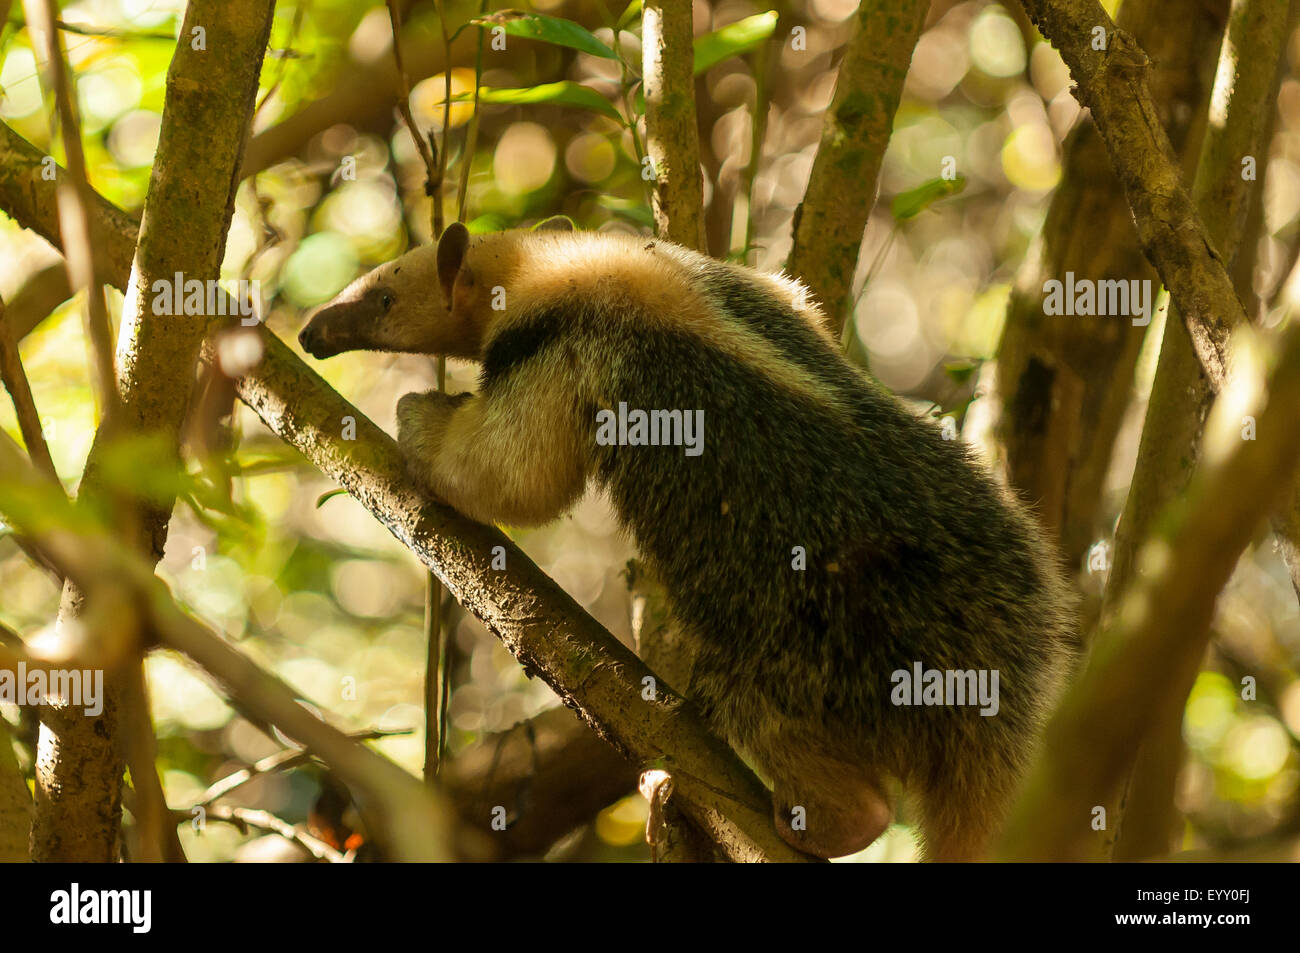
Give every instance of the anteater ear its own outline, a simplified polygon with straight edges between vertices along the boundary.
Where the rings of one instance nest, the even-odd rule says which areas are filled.
[[[464,224],[455,221],[445,229],[439,240],[437,250],[437,263],[438,277],[445,304],[450,311],[453,288],[465,256],[469,240],[469,234]]]

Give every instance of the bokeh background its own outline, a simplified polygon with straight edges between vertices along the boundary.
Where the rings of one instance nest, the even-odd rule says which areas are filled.
[[[923,409],[964,413],[966,438],[988,449],[990,372],[1014,276],[1038,232],[1061,171],[1061,145],[1079,114],[1061,58],[999,3],[937,1],[916,52],[881,177],[881,197],[863,243],[854,328],[875,376]],[[236,404],[228,502],[213,501],[194,462],[194,488],[178,506],[160,572],[180,601],[349,729],[411,729],[374,744],[417,774],[423,753],[424,573],[414,558],[345,493],[320,499],[335,487]],[[297,156],[277,160],[241,185],[222,278],[259,280],[265,322],[291,342],[308,312],[358,275],[431,237],[423,165],[391,110],[381,103],[362,121],[323,128]],[[1189,701],[1183,729],[1191,756],[1178,785],[1187,847],[1211,846],[1299,827],[1300,613],[1280,560],[1265,537],[1242,563],[1221,602],[1210,657]],[[791,218],[806,185],[854,1],[794,0],[782,13],[806,28],[806,50],[779,42],[713,66],[697,83],[710,251],[777,269],[789,251]],[[448,206],[454,218],[455,184],[468,161],[468,217],[473,230],[509,227],[563,212],[584,228],[643,231],[650,227],[647,197],[629,132],[607,116],[567,105],[480,105],[477,149],[466,157],[463,134],[474,107],[459,102],[452,110]],[[143,203],[157,139],[167,68],[183,11],[181,0],[86,0],[62,8],[80,108],[91,183],[108,200],[137,213]],[[311,102],[354,89],[392,49],[387,9],[363,0],[278,3],[254,132],[269,130]],[[190,664],[161,651],[147,662],[165,786],[171,806],[184,808],[218,777],[283,747],[238,717]],[[626,561],[634,555],[599,494],[589,493],[567,518],[541,530],[511,533],[532,558],[617,636],[629,638]],[[21,350],[59,474],[75,490],[95,427],[79,299],[60,306],[24,338]],[[557,703],[474,619],[455,612],[452,754]],[[1285,321],[1300,290],[1293,266],[1300,209],[1300,37],[1291,37],[1265,189],[1265,224],[1256,283],[1270,303],[1269,323]],[[504,89],[568,79],[591,87],[622,112],[620,63],[511,37],[509,58],[485,53],[483,85]],[[335,388],[390,431],[398,397],[434,384],[428,358],[357,353],[315,364]],[[0,117],[39,147],[48,148],[50,127],[33,54],[16,9],[0,43]],[[32,638],[56,617],[59,589],[5,537],[0,537],[0,622]],[[645,802],[633,795],[612,806],[557,856],[642,860]],[[230,799],[303,823],[322,786],[318,772],[301,770],[260,777]],[[183,844],[191,860],[286,858],[294,853],[277,838],[210,823],[202,833],[182,827]],[[59,258],[46,243],[0,215],[0,292],[7,300]],[[1122,505],[1155,358],[1150,352],[1140,362],[1137,396],[1114,459],[1105,508],[1113,521]],[[901,224],[890,215],[888,199],[933,178],[945,156],[955,156],[967,187]],[[579,21],[612,47],[621,5],[547,0],[527,8]],[[768,11],[761,3],[695,0],[696,33],[704,34]],[[413,77],[412,108],[420,127],[442,132],[444,79]],[[441,42],[433,3],[407,3],[408,54]],[[914,840],[905,818],[860,859],[911,860]],[[764,94],[769,103],[758,162],[753,163],[753,107],[764,56],[771,57]],[[20,761],[31,771],[33,724],[10,705],[0,708],[15,730]],[[641,58],[635,23],[616,42],[634,71]],[[474,368],[451,362],[449,389],[473,389]],[[1243,702],[1237,683],[1245,672],[1260,676],[1259,700]],[[474,69],[457,67],[452,94],[473,91]],[[1103,579],[1080,564],[1079,586],[1095,594]],[[18,437],[12,406],[0,400],[0,427]],[[474,11],[451,4],[453,24]],[[472,50],[472,27],[456,48]],[[109,293],[115,321],[122,297]],[[349,156],[356,175],[339,172]]]

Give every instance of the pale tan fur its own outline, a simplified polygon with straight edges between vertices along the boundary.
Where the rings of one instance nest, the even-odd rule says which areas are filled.
[[[467,305],[473,316],[460,327],[483,327],[482,341],[488,341],[514,318],[562,302],[602,303],[609,315],[634,314],[648,326],[683,333],[761,373],[778,386],[802,394],[831,410],[844,411],[836,394],[813,375],[791,362],[761,335],[726,317],[700,294],[676,254],[653,248],[654,242],[641,237],[603,234],[511,231],[473,238],[464,264],[473,278],[472,295],[458,281],[453,296],[453,315]],[[803,296],[797,282],[783,276],[765,276],[780,297],[797,304]],[[805,305],[799,313],[826,334],[815,308]],[[495,288],[505,288],[505,310],[492,310]]]
[[[452,287],[443,291],[451,306],[445,332],[457,337],[443,342],[446,353],[463,354],[484,346],[515,322],[548,307],[579,303],[589,313],[604,313],[614,322],[630,314],[642,325],[689,335],[766,376],[775,384],[805,396],[833,412],[845,412],[835,394],[819,380],[788,360],[760,335],[725,317],[697,291],[683,262],[644,238],[581,233],[510,231],[472,238]],[[538,525],[558,516],[580,496],[588,476],[572,407],[560,403],[561,393],[591,393],[582,378],[585,361],[562,350],[518,368],[491,403],[475,396],[451,408],[432,395],[409,395],[399,407],[401,439],[429,449],[434,463],[425,479],[439,496],[471,517],[521,526]],[[775,292],[795,304],[801,296],[796,281],[771,276]],[[816,309],[804,309],[806,320],[817,321]]]
[[[587,478],[577,431],[561,402],[560,391],[545,384],[561,372],[554,359],[532,361],[500,386],[490,402],[476,395],[455,406],[441,394],[407,395],[399,405],[399,440],[418,448],[434,464],[421,474],[439,497],[470,517],[489,523],[495,521],[515,526],[541,525],[567,509],[582,494]]]
[[[796,279],[782,273],[753,272],[751,276],[757,284],[765,285],[772,295],[779,300],[789,301],[798,317],[834,346],[839,347],[829,327],[825,314],[816,304],[806,286]]]

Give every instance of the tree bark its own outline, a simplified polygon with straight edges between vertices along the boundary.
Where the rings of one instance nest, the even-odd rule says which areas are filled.
[[[1288,6],[1275,0],[1234,0],[1219,60],[1208,126],[1192,191],[1200,216],[1223,261],[1231,266],[1241,245],[1251,192],[1264,184],[1244,177],[1242,163],[1245,156],[1257,160],[1267,149],[1268,116],[1277,100],[1280,62],[1287,33]],[[1167,321],[1135,469],[1125,509],[1117,529],[1113,563],[1103,603],[1103,617],[1115,610],[1140,569],[1137,549],[1149,538],[1156,518],[1172,500],[1185,491],[1199,456],[1202,430],[1214,399],[1213,389],[1197,358],[1186,326],[1174,308]],[[1158,712],[1154,731],[1139,754],[1130,790],[1134,808],[1118,835],[1115,859],[1128,860],[1165,854],[1169,849],[1173,818],[1173,796],[1181,749],[1181,715],[1196,672],[1191,670],[1188,680],[1172,689],[1170,707]]]
[[[149,304],[154,281],[174,282],[175,273],[204,281],[218,278],[273,9],[271,0],[190,0],[169,74],[159,144],[126,300],[118,347],[119,415],[110,415],[97,431],[80,488],[82,500],[101,501],[117,491],[105,483],[102,466],[116,437],[130,434],[156,437],[171,462],[177,463],[178,432],[189,401],[206,315],[154,316]],[[117,722],[120,685],[109,688],[103,715],[91,718],[67,706],[44,705],[37,763],[37,811],[32,833],[34,860],[112,862],[118,858],[123,757]],[[162,554],[174,496],[117,501],[127,543],[156,562]],[[83,593],[70,583],[64,590],[58,626],[73,625],[82,613]]]
[[[826,114],[821,139],[804,199],[795,211],[792,246],[785,270],[803,281],[826,314],[831,330],[838,336],[852,308],[852,285],[866,226],[876,195],[879,174],[914,49],[924,24],[930,0],[861,0],[856,17],[858,25],[841,61],[832,103]]]
[[[1114,442],[1132,395],[1133,375],[1146,330],[1124,317],[1048,317],[1043,314],[1043,285],[1049,278],[1063,281],[1068,272],[1094,280],[1152,280],[1156,273],[1143,261],[1131,215],[1094,124],[1084,115],[1065,143],[1062,181],[1054,193],[1037,247],[1021,270],[1009,304],[997,362],[997,388],[1003,399],[998,434],[1006,452],[1008,479],[1034,507],[1041,521],[1057,535],[1067,566],[1078,567],[1097,533],[1097,516]],[[1184,157],[1194,156],[1229,0],[1128,0],[1120,9],[1119,28],[1130,30],[1153,60],[1152,97],[1173,146]],[[1190,172],[1194,160],[1185,157],[1183,165]]]
[[[1059,50],[1075,81],[1075,98],[1091,111],[1134,216],[1141,246],[1187,321],[1197,355],[1216,389],[1225,382],[1224,346],[1230,329],[1244,322],[1244,312],[1223,261],[1199,217],[1185,187],[1169,140],[1160,122],[1146,79],[1151,62],[1131,35],[1118,29],[1097,0],[1023,0],[1024,7],[1039,30]]]
[[[643,7],[643,75],[646,109],[646,145],[656,179],[650,197],[658,236],[695,250],[706,251],[702,214],[703,200],[699,142],[694,94],[692,0],[649,0]]]
[[[29,861],[29,843],[31,820],[33,809],[32,799],[16,759],[7,723],[0,717],[0,863],[21,863]]]

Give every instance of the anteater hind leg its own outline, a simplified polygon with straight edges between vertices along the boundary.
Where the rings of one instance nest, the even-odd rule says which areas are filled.
[[[868,847],[888,826],[892,817],[892,809],[878,775],[868,769],[795,745],[793,750],[787,749],[777,763],[766,766],[773,778],[773,814],[778,833],[790,845],[802,851],[826,858],[844,856]]]
[[[966,785],[954,786],[922,791],[919,798],[920,826],[924,843],[923,854],[924,860],[938,862],[969,862],[987,860],[1010,797],[1005,790],[990,790],[990,786]]]

